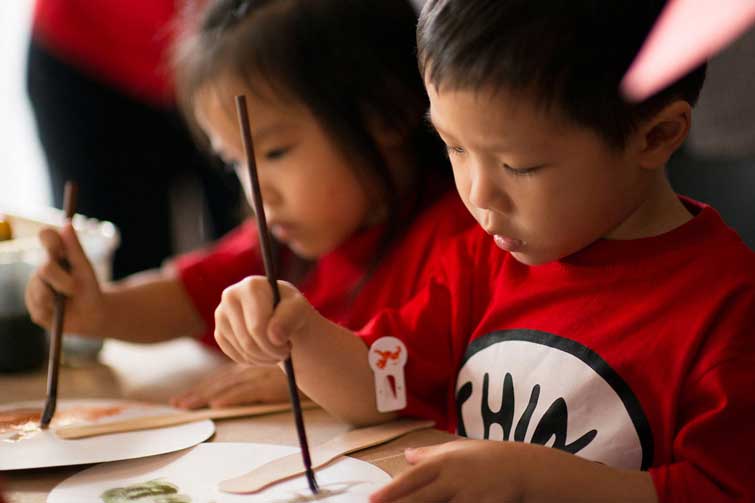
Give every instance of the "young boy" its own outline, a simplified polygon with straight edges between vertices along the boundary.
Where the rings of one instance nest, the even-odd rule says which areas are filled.
[[[481,226],[463,236],[440,258],[436,275],[418,295],[401,309],[382,312],[355,336],[318,315],[292,286],[281,282],[283,300],[274,311],[265,278],[249,278],[227,290],[216,314],[216,339],[227,354],[239,362],[273,365],[291,353],[302,390],[337,416],[358,425],[392,419],[376,409],[374,376],[368,364],[368,346],[385,336],[401,338],[409,353],[404,375],[408,406],[401,413],[436,419],[440,425],[474,439],[406,452],[409,463],[416,465],[372,497],[373,502],[402,501],[752,501],[755,497],[755,371],[755,257],[710,207],[675,195],[664,176],[664,165],[686,137],[705,69],[698,69],[642,104],[628,106],[618,95],[618,83],[664,5],[661,0],[571,0],[430,0],[425,6],[418,30],[418,55],[431,103],[430,118],[449,149],[459,194]]]

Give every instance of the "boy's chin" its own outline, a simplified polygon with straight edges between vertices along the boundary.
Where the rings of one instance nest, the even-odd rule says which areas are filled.
[[[525,265],[530,266],[536,266],[541,265],[558,260],[559,256],[554,258],[550,257],[539,256],[530,252],[523,251],[521,252],[509,252],[517,261]]]

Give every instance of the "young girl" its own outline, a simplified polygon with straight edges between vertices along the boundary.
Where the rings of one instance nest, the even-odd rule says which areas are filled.
[[[249,189],[234,104],[236,94],[246,93],[267,219],[278,246],[279,276],[295,284],[322,314],[351,329],[358,329],[381,308],[399,306],[416,292],[427,276],[426,258],[439,253],[449,237],[474,224],[450,185],[450,170],[423,119],[428,103],[413,55],[416,14],[407,0],[358,1],[348,0],[271,0],[262,2],[223,0],[212,4],[182,36],[176,52],[177,82],[180,99],[191,120],[209,144],[236,171],[248,194]],[[52,315],[52,288],[68,296],[65,331],[97,337],[110,337],[135,342],[156,342],[191,334],[213,345],[214,311],[225,288],[252,274],[264,274],[254,223],[247,222],[211,249],[181,257],[161,270],[141,273],[114,284],[100,286],[70,226],[59,232],[45,230],[40,237],[51,258],[34,275],[27,289],[27,304],[35,322],[49,328]],[[286,400],[285,383],[277,369],[257,370],[231,365],[173,401],[184,407],[216,406],[260,400]],[[57,264],[64,254],[73,268],[69,274]]]

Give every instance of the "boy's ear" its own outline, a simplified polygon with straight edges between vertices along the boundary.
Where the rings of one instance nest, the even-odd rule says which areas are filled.
[[[656,169],[664,167],[673,153],[679,148],[687,137],[691,124],[692,108],[688,102],[681,100],[676,100],[666,106],[649,120],[642,124],[635,134],[636,141],[636,154],[640,166],[646,169]]]

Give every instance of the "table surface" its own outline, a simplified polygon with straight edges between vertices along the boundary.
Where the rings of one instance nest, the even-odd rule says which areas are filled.
[[[80,398],[124,398],[164,403],[171,396],[221,364],[223,360],[187,338],[146,346],[109,341],[105,345],[98,363],[77,368],[61,367],[58,397],[67,399]],[[290,412],[257,417],[216,421],[216,432],[209,442],[256,442],[298,446],[297,437]],[[32,470],[9,471],[2,474],[8,503],[44,503],[49,492],[60,482],[91,465]],[[404,448],[435,444],[454,439],[450,434],[436,430],[428,429],[409,434],[391,442],[355,453],[350,456],[372,463],[393,476],[407,468],[403,455]],[[0,404],[45,398],[46,375],[44,370],[35,373],[0,375]],[[338,421],[321,409],[314,409],[303,412],[310,445],[318,445],[349,429],[347,425]],[[171,368],[165,368],[165,361],[171,361]]]

